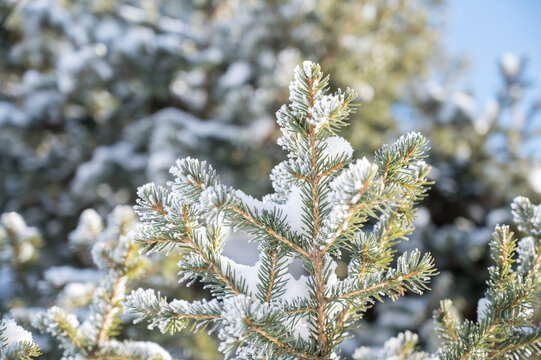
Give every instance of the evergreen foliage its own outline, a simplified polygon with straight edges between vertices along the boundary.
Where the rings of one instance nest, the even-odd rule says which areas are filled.
[[[394,136],[392,130],[410,124],[438,145],[430,150],[436,183],[424,205],[430,214],[408,247],[431,252],[446,279],[458,285],[434,284],[447,297],[462,296],[465,300],[456,305],[471,318],[484,281],[481,270],[488,257],[486,246],[495,223],[509,221],[503,208],[519,193],[539,202],[541,170],[538,153],[531,151],[539,133],[537,98],[526,92],[531,82],[526,73],[526,59],[506,53],[499,64],[503,86],[481,112],[472,95],[454,88],[452,81],[462,75],[456,67],[434,70],[432,64],[445,62],[437,50],[441,0],[394,1],[380,0],[341,2],[339,7],[333,0],[303,1],[209,1],[185,2],[132,0],[128,1],[0,0],[0,77],[0,211],[19,211],[29,223],[42,229],[46,246],[43,259],[33,268],[24,265],[25,279],[32,284],[38,280],[39,272],[54,263],[72,261],[63,241],[83,208],[92,207],[104,215],[116,204],[132,202],[136,186],[148,181],[164,182],[166,170],[176,157],[193,154],[212,162],[225,182],[260,196],[270,185],[264,180],[277,154],[273,142],[275,134],[269,115],[287,98],[285,90],[293,65],[305,57],[319,62],[334,74],[331,86],[357,88],[364,106],[351,116],[350,140],[357,151],[371,151]],[[421,329],[431,312],[420,310],[439,296],[408,299],[394,306],[388,303],[378,306],[372,325],[378,327],[379,340],[370,331],[366,340],[379,341],[401,330],[417,328],[422,341],[428,340]],[[0,294],[4,309],[19,301],[30,304],[37,298],[34,285],[30,291]],[[21,290],[19,275],[2,267],[2,279],[9,279],[9,287]],[[407,116],[389,111],[395,103],[408,105]],[[80,256],[78,266],[93,264]],[[435,83],[445,72],[449,82]],[[499,146],[495,138],[505,138],[507,146]]]
[[[518,194],[525,194],[538,204],[541,191],[539,153],[534,145],[539,135],[539,103],[526,91],[531,82],[526,75],[526,59],[508,53],[502,57],[500,67],[503,86],[482,112],[476,112],[474,98],[446,83],[425,82],[419,91],[404,91],[406,84],[431,68],[428,64],[434,59],[436,34],[429,12],[440,0],[412,1],[376,0],[344,2],[337,8],[335,1],[199,1],[195,2],[127,1],[0,0],[0,51],[5,55],[0,60],[0,211],[19,210],[30,224],[40,227],[47,245],[38,261],[39,238],[32,235],[22,243],[10,241],[36,232],[26,225],[16,227],[21,235],[9,236],[4,220],[0,226],[0,296],[2,311],[52,303],[39,281],[41,271],[63,258],[72,263],[76,261],[63,242],[81,210],[92,205],[103,215],[117,203],[130,203],[135,186],[149,180],[162,183],[164,169],[180,154],[194,154],[211,161],[226,184],[243,185],[246,192],[259,195],[267,184],[261,179],[277,154],[269,143],[275,138],[269,116],[286,97],[284,90],[294,63],[303,58],[315,59],[334,74],[331,87],[350,85],[359,91],[363,106],[352,114],[351,139],[354,149],[371,150],[392,136],[388,129],[404,125],[393,122],[389,109],[397,101],[407,101],[413,114],[412,129],[420,129],[435,145],[431,150],[432,177],[436,180],[417,226],[422,227],[407,244],[397,244],[399,251],[418,248],[432,253],[445,281],[431,285],[441,290],[428,296],[402,298],[403,302],[379,304],[370,317],[366,340],[377,342],[406,329],[417,330],[423,344],[430,340],[431,333],[418,328],[427,324],[434,299],[453,296],[458,311],[473,319],[475,301],[481,294],[489,238],[495,224],[509,221],[505,205]],[[66,286],[54,303],[68,311],[90,298],[72,298],[71,287]],[[77,266],[93,264],[85,249],[94,239],[69,242],[77,254]],[[344,276],[343,265],[351,260],[347,242],[340,260],[334,252],[340,279]],[[54,280],[60,268],[43,272],[48,287],[61,288]],[[186,292],[180,295],[162,283],[163,277],[158,281],[163,294],[193,298]],[[96,216],[89,216],[89,232],[102,232]],[[175,244],[166,241],[153,243],[155,250],[172,250]],[[72,271],[72,279],[96,275],[91,270]],[[25,224],[15,215],[5,215],[10,224]],[[286,207],[287,198],[276,195],[270,200]],[[333,137],[327,141],[331,149],[342,141]],[[293,188],[291,194],[302,197],[302,189]],[[153,267],[151,282],[161,276]],[[269,271],[268,261],[258,266]],[[374,219],[364,228],[372,230]],[[449,77],[458,78],[456,68]],[[288,193],[288,186],[278,191]]]
[[[429,355],[424,352],[419,352],[415,350],[418,348],[418,336],[408,331],[407,332],[401,333],[396,337],[387,340],[381,349],[374,349],[366,347],[362,347],[356,350],[353,356],[355,360],[421,360],[427,359]]]
[[[489,277],[484,297],[479,300],[477,311],[477,321],[461,320],[451,300],[442,301],[438,310],[434,312],[434,317],[438,324],[441,341],[440,349],[430,359],[450,360],[481,359],[537,359],[541,357],[541,325],[535,323],[534,311],[541,291],[541,205],[533,205],[526,197],[517,197],[512,204],[514,220],[524,237],[518,242],[508,226],[496,226],[490,245],[490,254],[493,264],[489,269]],[[407,332],[386,342],[383,349],[372,349],[364,346],[356,351],[354,358],[358,360],[381,359],[426,359],[428,354],[416,351],[418,339],[416,335]]]
[[[97,232],[89,225],[93,224],[91,212],[86,212],[77,230],[72,235],[72,242],[79,244],[86,238],[90,242],[94,236],[92,251],[92,257],[97,266],[103,273],[102,277],[93,293],[88,316],[84,322],[80,323],[75,315],[67,312],[59,306],[54,306],[47,311],[39,314],[33,324],[43,332],[51,335],[58,341],[66,359],[132,359],[136,358],[162,360],[172,359],[170,355],[162,348],[155,343],[134,341],[118,341],[113,338],[120,333],[122,322],[120,318],[128,283],[140,274],[145,266],[146,260],[137,254],[137,247],[128,235],[135,225],[135,216],[131,208],[124,206],[118,206],[112,213],[106,228]]]
[[[450,84],[428,81],[423,85],[414,107],[415,129],[423,129],[424,135],[435,145],[431,148],[430,157],[434,170],[430,175],[435,182],[421,206],[417,230],[408,245],[432,253],[441,275],[432,287],[437,290],[427,297],[407,299],[396,304],[381,304],[376,308],[377,316],[374,325],[381,329],[378,334],[386,332],[375,344],[399,331],[416,329],[423,342],[431,342],[432,332],[431,308],[435,306],[441,298],[453,298],[458,311],[471,319],[475,317],[477,299],[483,296],[487,264],[491,261],[488,244],[495,226],[499,224],[510,223],[512,218],[508,204],[518,195],[528,196],[535,204],[541,202],[539,138],[541,128],[539,99],[533,90],[533,84],[528,73],[527,59],[518,55],[506,53],[499,60],[501,86],[494,91],[493,97],[484,104],[475,101],[474,95],[457,89]],[[371,332],[367,332],[365,339],[372,339]],[[438,345],[432,342],[431,349]]]
[[[133,201],[136,186],[150,180],[160,182],[179,153],[194,154],[211,159],[228,181],[248,179],[247,184],[262,184],[272,164],[267,158],[275,153],[272,141],[275,129],[270,115],[287,96],[284,90],[294,65],[305,58],[317,60],[335,73],[335,86],[349,85],[359,89],[363,102],[363,121],[355,121],[353,127],[356,134],[365,134],[355,145],[372,150],[381,143],[383,129],[395,127],[390,109],[412,79],[425,72],[434,53],[437,32],[429,15],[443,0],[394,1],[380,0],[342,2],[338,8],[333,0],[303,1],[222,1],[206,0],[194,2],[132,0],[128,1],[0,0],[0,9],[0,76],[0,171],[5,175],[0,180],[0,211],[18,211],[31,223],[40,226],[48,243],[54,245],[71,230],[81,210],[92,207],[106,214],[114,205]],[[263,193],[266,187],[254,186],[249,191]]]
[[[434,315],[441,328],[443,344],[438,354],[440,359],[450,360],[459,359],[530,359],[541,356],[541,326],[534,323],[534,311],[539,299],[541,288],[541,205],[534,206],[527,198],[517,197],[512,204],[514,220],[524,237],[518,243],[508,226],[497,226],[490,244],[490,254],[493,264],[489,269],[489,275],[485,297],[479,301],[477,322],[465,321],[462,324],[450,301],[443,301],[439,310]]]
[[[29,286],[25,270],[29,265],[36,261],[39,256],[39,248],[42,242],[41,234],[36,228],[27,226],[23,218],[17,212],[3,213],[0,218],[0,263],[9,266],[16,274],[17,283],[21,286],[19,290],[29,291]]]
[[[363,342],[378,345],[398,332],[413,330],[418,333],[422,343],[428,343],[431,351],[436,349],[437,343],[433,342],[433,328],[430,309],[436,306],[441,298],[453,298],[458,311],[471,319],[475,317],[477,299],[483,296],[486,268],[490,260],[488,244],[496,224],[510,223],[512,219],[508,204],[517,196],[524,195],[536,203],[541,202],[540,162],[539,139],[541,128],[539,100],[528,70],[528,60],[516,54],[506,53],[499,60],[500,85],[494,92],[493,97],[483,104],[476,101],[475,95],[456,87],[457,69],[451,70],[452,75],[448,81],[429,79],[412,92],[411,111],[405,118],[413,120],[404,122],[406,129],[421,129],[433,145],[430,151],[432,170],[429,177],[436,182],[419,208],[415,232],[408,243],[399,245],[401,250],[416,248],[431,253],[441,274],[432,285],[433,291],[425,297],[405,297],[395,303],[377,304],[370,329],[360,329],[355,333]]]
[[[290,104],[276,112],[283,136],[277,141],[288,153],[288,159],[274,168],[271,175],[275,192],[260,201],[221,183],[211,165],[189,158],[178,161],[171,171],[175,178],[170,184],[171,190],[151,184],[140,187],[137,210],[142,222],[134,239],[143,244],[146,252],[181,250],[184,255],[178,265],[182,278],[191,282],[200,279],[210,291],[215,299],[189,303],[183,300],[168,300],[152,290],[136,290],[126,300],[126,311],[137,315],[139,320],[150,319],[150,326],[172,333],[188,327],[218,329],[222,353],[241,359],[283,359],[296,358],[329,359],[355,322],[377,301],[387,297],[394,299],[409,291],[422,294],[435,271],[431,256],[415,251],[397,256],[393,246],[412,232],[413,206],[426,192],[429,182],[426,178],[429,168],[424,162],[428,148],[426,140],[420,134],[412,133],[379,150],[373,164],[365,158],[353,162],[351,145],[334,134],[344,125],[356,94],[351,90],[328,93],[329,78],[322,75],[319,65],[307,61],[295,69],[294,81],[290,83]],[[222,255],[225,226],[252,234],[260,249],[259,263],[252,267],[240,265]],[[352,254],[346,278],[338,279],[336,273],[337,260],[345,249]],[[300,259],[308,275],[297,280],[289,274],[288,266],[293,259]]]
[[[5,318],[0,321],[0,360],[30,360],[40,355],[41,354],[38,346],[34,342],[30,333],[17,325],[13,319],[7,319]]]

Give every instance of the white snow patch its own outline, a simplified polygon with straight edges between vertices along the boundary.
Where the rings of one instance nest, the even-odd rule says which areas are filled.
[[[225,124],[222,121],[211,119],[204,121],[186,112],[176,109],[170,108],[166,108],[147,118],[149,122],[159,125],[154,131],[152,144],[154,152],[163,149],[165,141],[166,143],[173,133],[180,133],[174,138],[182,143],[194,148],[198,146],[201,139],[212,138],[219,139],[234,143],[241,143],[250,145],[254,144],[258,144],[265,140],[273,130],[273,122],[268,118],[255,121],[248,126],[243,127]],[[187,82],[181,86],[187,89],[176,89],[180,91],[188,91],[191,85]],[[178,145],[170,145],[176,149]],[[194,74],[195,79],[198,74]]]
[[[301,339],[305,341],[309,341],[311,334],[308,321],[307,321],[306,317],[301,317],[299,321],[295,324],[295,326],[293,330],[293,335],[297,340]]]
[[[367,22],[371,22],[372,21],[376,18],[378,9],[377,8],[375,4],[371,3],[368,3],[362,6],[361,15],[363,19]]]
[[[297,280],[292,276],[288,273],[287,277],[289,277],[288,281],[285,287],[286,291],[279,299],[286,301],[290,301],[299,298],[305,298],[309,297],[308,282],[308,277],[303,275]]]
[[[44,278],[55,287],[60,287],[72,282],[98,282],[102,277],[102,272],[98,270],[88,269],[80,269],[74,268],[70,266],[59,266],[50,268],[44,272]]]
[[[463,112],[468,116],[472,118],[474,117],[475,105],[474,99],[469,95],[463,92],[458,91],[454,93],[453,92],[452,99],[453,103]]]
[[[303,62],[303,68],[304,72],[307,77],[311,78],[312,72],[313,66],[314,68],[314,63],[310,61],[307,60]]]
[[[99,146],[94,151],[91,159],[78,167],[71,185],[74,192],[82,196],[89,196],[89,188],[93,187],[100,177],[107,169],[113,165],[117,165],[128,171],[133,171],[146,168],[147,158],[145,155],[137,153],[132,144],[126,141],[121,141],[109,146]]]
[[[260,211],[264,210],[271,211],[275,208],[273,203],[264,203],[261,201],[247,194],[240,190],[236,190],[235,192],[235,196],[239,198],[248,208],[252,209],[256,209]]]
[[[299,234],[306,234],[307,232],[304,225],[302,216],[303,212],[302,209],[304,208],[302,200],[302,195],[300,187],[293,186],[289,195],[288,199],[286,203],[282,205],[277,206],[282,210],[286,220],[292,230]]]
[[[94,241],[97,235],[103,231],[104,227],[103,221],[101,217],[95,210],[91,209],[85,209],[81,214],[77,228],[68,235],[70,245],[74,246],[89,245]]]
[[[248,63],[239,61],[234,63],[230,65],[224,75],[219,79],[219,85],[224,88],[234,88],[243,85],[250,78],[252,71],[250,66]]]
[[[480,322],[486,319],[488,308],[489,307],[491,303],[489,299],[482,297],[484,298],[479,299],[477,307],[477,321]]]
[[[326,145],[325,149],[323,153],[330,158],[334,158],[340,156],[346,155],[347,157],[351,157],[353,153],[353,149],[350,144],[347,140],[341,137],[337,136],[333,136],[325,139]]]
[[[32,258],[35,253],[35,248],[32,244],[28,242],[25,242],[20,245],[18,257],[19,257],[19,261],[24,263],[28,261]]]
[[[329,122],[334,111],[341,107],[344,100],[342,94],[337,94],[335,95],[328,95],[321,98],[315,101],[314,105],[309,110],[312,116],[306,119],[313,126],[316,133],[324,126]]]
[[[25,342],[33,342],[32,334],[16,324],[16,322],[12,319],[5,319],[2,321],[2,325],[5,329],[5,330],[2,336],[6,338],[7,349],[7,353],[9,353],[10,349],[14,349],[18,343]]]
[[[146,18],[146,15],[144,10],[140,8],[134,6],[128,5],[121,5],[118,10],[120,16],[127,20],[132,22],[137,23],[143,22]]]
[[[221,269],[225,274],[228,268],[228,267],[235,273],[235,277],[239,277],[245,280],[246,287],[250,293],[255,294],[257,291],[258,278],[259,268],[261,264],[259,261],[253,266],[239,264],[223,255],[221,258]]]
[[[148,359],[153,358],[151,359],[157,358],[165,360],[170,360],[172,359],[169,353],[156,343],[144,341],[135,341],[121,342],[114,340],[110,340],[104,343],[104,352],[108,350],[109,347],[114,350],[118,349],[120,347],[124,349],[129,353],[136,354],[145,354],[143,358]]]
[[[37,230],[34,228],[28,228],[24,220],[21,215],[15,212],[8,212],[10,213],[5,213],[1,215],[0,221],[3,225],[11,231],[11,232],[16,233],[18,238],[25,238],[32,237],[37,235]]]
[[[40,235],[38,230],[33,227],[28,227],[21,215],[15,212],[11,212],[5,213],[0,217],[0,225],[4,226],[10,233],[15,234],[15,240],[19,246],[18,260],[23,263],[29,261],[34,255],[36,251],[35,246],[30,242],[33,240],[39,239]],[[6,231],[0,226],[0,234]]]
[[[63,290],[63,295],[70,299],[75,298],[82,298],[86,297],[97,287],[92,283],[68,283]]]

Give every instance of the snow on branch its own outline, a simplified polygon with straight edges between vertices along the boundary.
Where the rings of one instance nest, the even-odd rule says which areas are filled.
[[[77,231],[72,232],[71,241],[78,245],[95,239],[92,249],[92,257],[96,265],[103,273],[97,287],[94,291],[87,318],[81,323],[74,315],[57,306],[38,314],[33,324],[44,333],[52,335],[60,344],[66,358],[75,359],[98,359],[103,358],[128,359],[139,358],[168,360],[172,357],[156,343],[129,341],[120,342],[112,338],[119,332],[122,322],[119,317],[122,313],[128,284],[130,280],[140,275],[147,262],[144,257],[138,255],[138,250],[129,234],[135,226],[135,215],[131,208],[126,206],[117,206],[109,217],[107,226],[100,231],[100,227],[101,219],[97,214],[90,212],[83,212]],[[51,282],[58,280],[59,271],[50,273]],[[67,266],[62,273],[70,272]]]
[[[508,226],[496,226],[490,245],[490,253],[493,264],[489,269],[489,277],[484,297],[479,300],[477,322],[466,321],[461,322],[452,306],[452,302],[448,300],[442,302],[440,308],[434,315],[440,327],[443,343],[437,355],[441,359],[447,360],[484,358],[497,359],[529,359],[541,352],[541,333],[539,325],[535,323],[534,311],[538,303],[538,295],[541,288],[541,240],[537,231],[539,227],[539,205],[535,206],[525,197],[516,197],[512,205],[514,220],[520,230],[525,236],[518,242]]]
[[[149,184],[140,188],[137,210],[142,222],[135,234],[135,240],[146,245],[146,251],[178,249],[184,255],[178,265],[182,279],[192,282],[198,279],[211,291],[215,299],[208,301],[167,300],[151,289],[134,291],[128,298],[125,310],[164,332],[175,332],[188,327],[217,329],[223,354],[240,359],[329,359],[347,335],[347,331],[374,302],[388,297],[395,299],[408,291],[422,293],[435,272],[432,257],[417,251],[403,254],[396,259],[396,266],[392,267],[395,251],[391,247],[411,232],[414,203],[423,197],[429,183],[425,178],[429,168],[423,161],[428,148],[426,140],[419,134],[411,134],[377,152],[374,164],[366,158],[352,163],[353,151],[348,142],[335,134],[346,122],[356,94],[351,90],[329,94],[329,78],[323,75],[319,66],[307,61],[297,68],[290,86],[290,104],[283,106],[276,115],[283,133],[278,143],[289,152],[288,159],[274,169],[271,176],[276,193],[259,200],[221,183],[211,165],[189,158],[179,161],[170,171],[175,177],[168,189]],[[261,251],[258,263],[251,266],[241,265],[222,255],[226,229],[230,227],[249,234]],[[336,276],[337,259],[344,249],[352,254],[349,274],[343,280]],[[294,259],[301,259],[306,274],[296,280],[287,268]],[[377,224],[371,232],[364,229],[362,224],[377,219]]]
[[[32,335],[30,332],[17,325],[13,319],[4,318],[4,319],[0,321],[0,359],[5,360],[29,360],[40,355],[41,353],[38,346],[34,342]]]

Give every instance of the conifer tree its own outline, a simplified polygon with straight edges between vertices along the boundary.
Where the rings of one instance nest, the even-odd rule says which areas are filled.
[[[541,129],[539,100],[534,91],[528,74],[527,59],[518,55],[509,53],[503,55],[498,61],[500,72],[501,86],[494,91],[493,97],[484,104],[477,102],[474,95],[434,81],[428,81],[423,88],[421,97],[414,101],[415,129],[422,129],[433,145],[430,153],[431,163],[434,169],[430,175],[435,182],[421,206],[417,230],[408,245],[431,252],[442,275],[433,286],[440,293],[430,299],[411,299],[395,304],[378,304],[376,321],[393,333],[415,328],[424,343],[431,338],[431,312],[420,302],[429,301],[434,307],[441,298],[463,298],[455,305],[468,318],[474,318],[476,309],[476,299],[483,296],[486,267],[491,260],[488,245],[495,225],[511,222],[512,218],[508,204],[517,196],[522,195],[531,199],[535,204],[541,202],[539,180],[539,149],[537,145]],[[400,317],[401,321],[388,321]],[[413,301],[418,305],[413,311]]]
[[[17,212],[9,212],[1,215],[0,220],[0,266],[9,267],[10,271],[14,275],[8,274],[7,278],[2,279],[2,282],[17,284],[20,286],[13,286],[14,290],[19,290],[30,291],[30,286],[27,271],[28,266],[37,260],[39,256],[39,248],[42,242],[41,234],[36,228],[28,226],[22,217]]]
[[[186,328],[218,330],[222,353],[241,359],[286,359],[295,358],[330,359],[353,325],[373,303],[386,297],[394,299],[409,291],[422,294],[435,270],[431,256],[415,251],[397,256],[393,246],[413,231],[414,205],[424,194],[430,182],[426,178],[429,168],[424,161],[428,148],[426,140],[418,133],[404,135],[392,145],[385,145],[376,154],[374,163],[365,158],[353,162],[351,145],[335,133],[346,125],[356,94],[350,89],[329,94],[329,77],[324,77],[318,65],[307,61],[295,69],[294,79],[290,84],[290,104],[276,112],[282,135],[278,142],[288,153],[288,158],[273,169],[271,176],[275,193],[266,196],[260,201],[221,183],[210,164],[189,158],[180,161],[170,170],[176,179],[170,183],[171,190],[150,183],[140,188],[137,210],[142,222],[135,236],[136,241],[145,245],[145,252],[181,250],[184,255],[179,264],[181,278],[192,283],[199,279],[211,292],[213,299],[191,302],[167,299],[151,289],[134,291],[127,299],[126,310],[165,332],[173,333]],[[252,234],[260,249],[259,263],[252,267],[240,265],[222,255],[225,225]],[[346,277],[338,279],[336,272],[337,261],[345,250],[352,254]],[[291,275],[287,267],[293,259],[300,259],[307,274],[296,281]]]
[[[534,206],[527,198],[517,196],[512,205],[514,221],[524,236],[519,242],[507,226],[497,226],[490,244],[490,254],[493,265],[489,269],[489,275],[485,297],[479,300],[477,311],[477,323],[465,320],[462,324],[450,300],[443,301],[439,310],[435,313],[435,317],[440,325],[443,343],[438,355],[441,360],[470,359],[534,359],[541,356],[541,324],[534,324],[534,311],[538,303],[541,290],[541,205]]]
[[[159,182],[165,177],[169,166],[181,153],[209,158],[229,182],[246,179],[251,192],[264,193],[269,186],[265,178],[272,164],[268,158],[277,154],[273,146],[274,129],[271,115],[287,97],[285,89],[294,65],[305,58],[319,61],[336,74],[333,85],[358,87],[364,103],[361,121],[353,121],[355,134],[367,134],[355,144],[374,151],[383,135],[383,129],[395,127],[390,109],[411,79],[425,72],[435,50],[436,32],[429,15],[443,0],[394,1],[380,0],[342,2],[338,8],[333,0],[301,1],[252,1],[248,2],[203,0],[194,2],[129,0],[94,1],[32,0],[0,0],[0,64],[0,169],[5,175],[0,180],[0,211],[18,211],[31,223],[40,226],[49,244],[65,238],[83,209],[92,207],[106,214],[114,205],[133,201],[136,186],[150,180]]]
[[[75,359],[132,359],[137,358],[161,360],[172,359],[165,350],[155,343],[128,340],[124,341],[118,341],[113,338],[120,332],[122,322],[119,317],[122,313],[122,308],[128,282],[139,275],[144,268],[145,259],[138,255],[136,246],[128,235],[135,223],[135,215],[129,206],[118,206],[110,216],[108,226],[101,232],[97,234],[87,230],[95,230],[87,225],[94,223],[91,219],[94,214],[90,212],[86,212],[76,232],[72,235],[72,240],[80,244],[83,238],[90,238],[95,237],[95,242],[92,248],[92,257],[98,268],[105,273],[94,291],[87,319],[80,324],[75,314],[67,313],[62,307],[54,306],[47,311],[39,314],[33,324],[43,332],[52,335],[59,343],[63,351],[64,358]]]
[[[433,313],[438,324],[442,343],[438,351],[431,359],[451,360],[480,359],[539,359],[541,355],[541,324],[536,324],[534,313],[541,289],[541,205],[533,205],[526,197],[517,197],[512,204],[514,221],[524,237],[518,241],[508,226],[496,226],[490,245],[490,254],[493,265],[489,269],[489,277],[484,297],[479,300],[477,311],[477,322],[461,319],[451,300],[442,301],[439,309]],[[427,357],[426,353],[416,351],[418,339],[416,335],[407,332],[386,342],[383,349],[373,349],[365,347],[358,349],[354,355],[355,360],[384,359],[396,359],[399,354],[401,359],[423,359]]]

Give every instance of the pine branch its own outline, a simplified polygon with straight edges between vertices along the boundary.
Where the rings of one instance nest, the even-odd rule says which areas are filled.
[[[191,229],[197,225],[198,211],[193,207],[178,201],[171,196],[168,191],[160,187],[156,187],[152,184],[147,184],[139,189],[139,198],[136,210],[144,224],[139,226],[134,240],[147,244],[145,251],[148,253],[165,250],[169,252],[176,246],[181,246],[187,251],[193,251],[202,259],[202,264],[187,261],[183,262],[182,272],[189,276],[193,274],[211,282],[213,278],[218,279],[222,284],[223,288],[212,287],[217,295],[227,290],[237,295],[241,293],[234,280],[222,271],[219,261],[207,251],[203,237],[207,234]],[[212,181],[201,177],[197,181],[191,173],[185,174],[180,170],[192,171],[194,166],[198,166],[199,162],[179,161],[174,172],[177,176],[176,188],[186,191],[190,194],[201,189],[203,183]],[[210,167],[204,169],[203,174],[213,173]],[[175,207],[179,211],[172,213],[168,209]]]
[[[490,254],[494,265],[489,268],[489,278],[484,298],[479,301],[477,323],[466,321],[461,325],[456,317],[451,316],[451,301],[442,302],[441,309],[434,314],[440,324],[443,341],[443,345],[438,354],[441,359],[466,359],[485,358],[490,359],[511,358],[516,359],[525,358],[539,351],[539,328],[531,322],[541,286],[540,275],[541,270],[536,261],[541,255],[541,243],[538,236],[534,238],[538,221],[534,215],[540,207],[531,205],[529,199],[518,197],[512,205],[515,221],[527,237],[521,240],[517,248],[517,242],[507,226],[497,226],[490,244]],[[519,266],[514,266],[516,252],[519,257]]]
[[[69,353],[73,354],[79,352],[87,355],[86,346],[86,339],[80,339],[77,334],[77,329],[80,325],[75,316],[67,313],[59,307],[54,306],[46,312],[39,314],[33,323],[33,326],[41,330],[42,332],[51,334],[59,341],[62,348]]]
[[[501,357],[505,356],[512,359],[530,359],[537,355],[541,354],[541,326],[537,326],[537,328],[515,329],[511,334],[507,334],[505,340],[498,345],[498,349],[494,352],[494,357]]]
[[[350,90],[329,95],[329,78],[322,75],[319,65],[307,62],[297,68],[290,89],[290,103],[276,112],[282,135],[278,142],[288,152],[288,159],[274,168],[271,177],[275,193],[258,200],[219,182],[216,173],[209,165],[190,159],[180,160],[171,171],[176,177],[169,191],[150,184],[140,188],[137,210],[143,223],[136,238],[158,249],[180,248],[183,255],[179,265],[183,279],[190,281],[201,280],[215,298],[211,301],[187,303],[179,299],[169,303],[151,290],[132,292],[127,303],[127,310],[137,315],[137,321],[146,320],[164,332],[176,332],[189,326],[197,328],[208,326],[219,329],[220,349],[227,356],[235,355],[240,359],[282,359],[299,358],[328,360],[356,320],[376,301],[382,301],[384,296],[394,299],[408,291],[420,293],[427,289],[428,280],[436,274],[432,258],[417,251],[398,257],[396,269],[389,266],[395,260],[393,246],[413,230],[414,204],[424,196],[429,184],[426,177],[429,167],[422,162],[428,149],[426,140],[416,133],[401,138],[391,146],[384,146],[376,155],[376,163],[370,163],[366,158],[352,163],[352,149],[346,140],[335,135],[353,109],[351,104],[356,95]],[[249,233],[262,252],[255,266],[240,265],[221,255],[225,239],[222,235],[224,226]],[[338,257],[344,249],[353,254],[347,279],[338,280],[335,271]],[[293,259],[301,259],[307,274],[294,280],[287,267]],[[364,225],[372,219],[379,220],[371,232],[365,232]]]
[[[171,358],[169,354],[159,346],[158,347],[155,343],[149,342],[126,341],[122,342],[113,340],[109,340],[103,344],[100,350],[100,353],[97,359],[102,360],[170,360]]]
[[[214,300],[210,302],[204,300],[191,303],[181,300],[176,300],[168,304],[166,298],[151,290],[138,289],[134,291],[127,297],[126,302],[127,312],[136,316],[136,323],[148,319],[150,328],[157,327],[163,332],[168,332],[172,334],[185,328],[189,328],[193,330],[202,330],[209,326],[213,329],[217,326],[214,323],[222,318],[222,308],[218,301]]]
[[[292,231],[288,231],[284,220],[277,209],[268,207],[254,199],[251,198],[239,191],[222,186],[215,186],[206,190],[201,196],[201,206],[206,210],[211,221],[216,221],[218,217],[223,216],[224,225],[233,225],[251,234],[255,235],[257,239],[263,242],[274,242],[282,245],[296,253],[302,255],[308,260],[310,257],[309,253],[304,249],[305,245],[303,239]]]
[[[361,279],[347,279],[337,285],[330,300],[340,300],[342,299],[351,300],[358,297],[363,298],[373,297],[381,301],[381,295],[384,294],[393,298],[403,294],[406,289],[416,293],[422,294],[423,290],[428,290],[426,283],[429,281],[430,277],[435,275],[433,260],[429,254],[425,254],[421,259],[419,251],[415,251],[408,257],[408,253],[404,253],[398,260],[398,264],[397,269],[389,269],[385,275],[381,272],[375,272]]]
[[[34,324],[43,332],[47,332],[60,341],[65,357],[92,359],[124,359],[133,358],[158,359],[167,360],[172,358],[167,352],[154,343],[120,342],[110,339],[120,333],[121,321],[119,316],[122,312],[127,283],[141,272],[145,264],[144,259],[137,255],[137,247],[127,235],[134,227],[134,212],[128,207],[118,206],[113,212],[109,219],[107,227],[96,236],[96,242],[92,248],[93,259],[99,269],[106,273],[96,289],[90,306],[88,317],[81,325],[74,315],[68,313],[56,306],[40,314]]]

